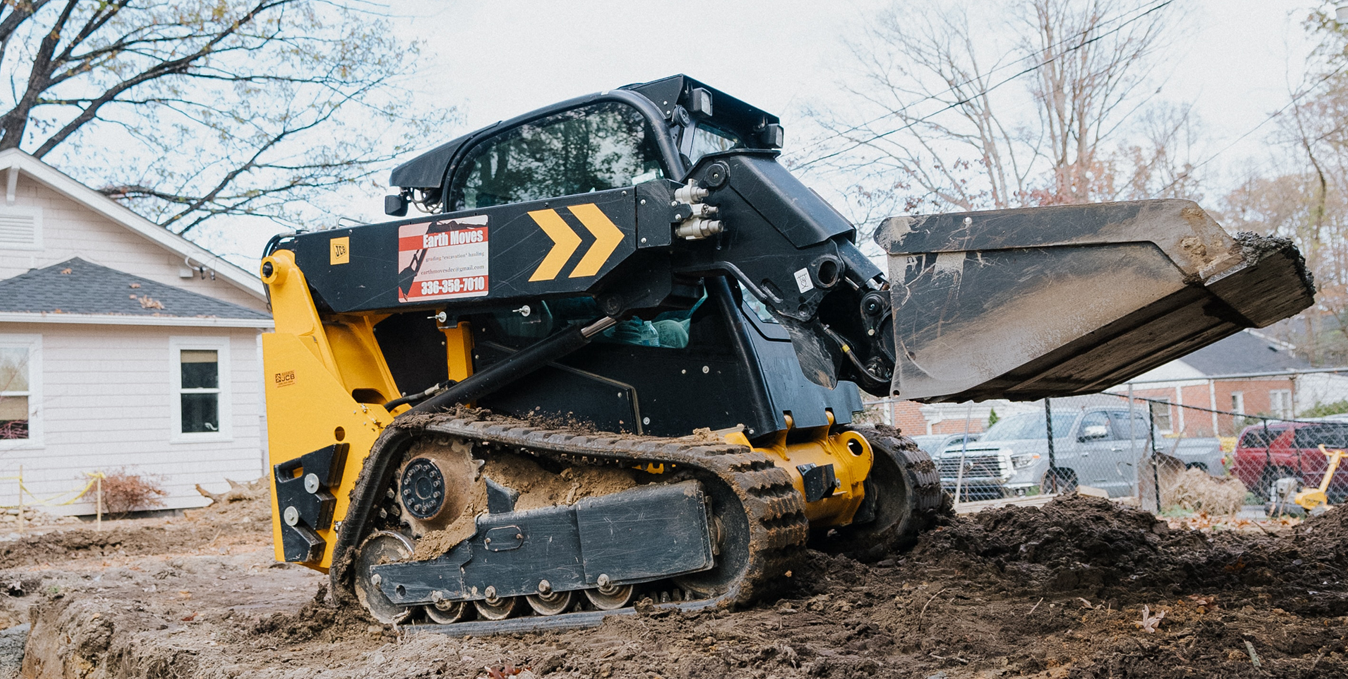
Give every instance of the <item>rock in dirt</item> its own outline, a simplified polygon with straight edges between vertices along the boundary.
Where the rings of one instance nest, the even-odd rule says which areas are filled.
[[[24,654],[24,649],[28,636],[30,625],[23,624],[0,631],[0,679],[16,679],[19,675]]]

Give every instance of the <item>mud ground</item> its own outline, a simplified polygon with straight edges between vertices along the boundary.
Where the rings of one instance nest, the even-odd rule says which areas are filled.
[[[302,568],[273,564],[265,499],[242,499],[181,518],[122,522],[99,533],[83,526],[0,544],[0,628],[31,622],[22,669],[28,677],[495,677],[845,677],[1348,677],[1344,638],[1348,631],[1348,512],[1338,509],[1298,526],[1226,531],[1177,529],[1149,514],[1094,498],[1075,496],[1038,508],[1014,507],[945,520],[907,552],[883,554],[870,564],[812,551],[792,574],[783,597],[746,610],[690,614],[662,612],[612,620],[598,629],[486,638],[457,638],[382,627],[325,605],[324,577]],[[1142,628],[1145,606],[1155,631]]]

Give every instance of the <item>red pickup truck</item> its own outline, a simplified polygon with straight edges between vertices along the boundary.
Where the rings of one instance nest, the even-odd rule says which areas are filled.
[[[1273,422],[1248,426],[1242,430],[1234,455],[1234,473],[1248,489],[1266,500],[1271,500],[1272,483],[1278,479],[1286,477],[1298,478],[1305,487],[1318,487],[1321,483],[1329,461],[1318,447],[1323,444],[1328,450],[1348,449],[1348,421],[1325,421],[1321,422]],[[1348,499],[1348,465],[1340,465],[1331,482],[1327,494],[1331,503],[1338,504]]]

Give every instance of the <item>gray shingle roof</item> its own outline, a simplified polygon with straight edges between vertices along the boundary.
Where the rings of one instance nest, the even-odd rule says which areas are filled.
[[[1245,330],[1183,357],[1179,360],[1206,375],[1222,375],[1287,371],[1312,368],[1310,364],[1284,348]]]
[[[6,279],[0,280],[0,312],[189,317],[204,317],[238,319],[270,319],[268,315],[245,307],[94,264],[78,258],[73,259]]]

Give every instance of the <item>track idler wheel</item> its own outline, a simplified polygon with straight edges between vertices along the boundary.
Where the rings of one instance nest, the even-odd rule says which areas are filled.
[[[573,591],[562,592],[550,591],[549,592],[526,596],[527,603],[538,615],[549,616],[564,613],[571,608],[574,601]]]
[[[633,585],[620,586],[612,585],[603,585],[597,588],[584,590],[585,596],[596,609],[603,610],[613,610],[625,607],[631,602],[635,590]]]
[[[474,606],[480,618],[487,620],[497,621],[506,619],[521,611],[523,597],[496,597],[494,589],[489,586],[486,599],[472,601]]]
[[[369,536],[360,546],[354,565],[354,588],[358,599],[372,617],[383,624],[396,624],[405,621],[412,610],[408,607],[396,605],[387,598],[379,588],[378,575],[371,571],[377,565],[402,561],[412,558],[413,544],[405,535],[392,531],[377,531]]]
[[[458,622],[464,619],[471,608],[466,602],[460,601],[453,602],[445,601],[439,601],[433,604],[424,606],[424,610],[428,619],[439,624],[450,624]]]

